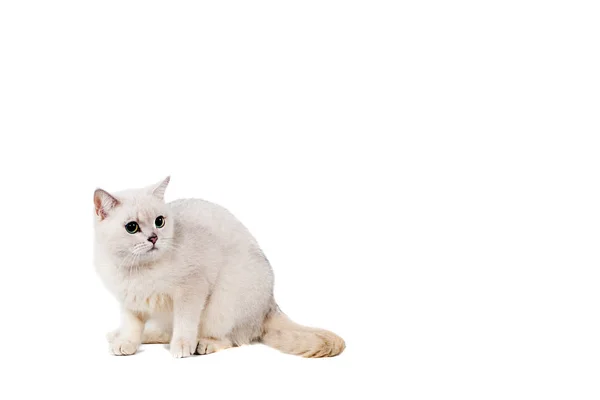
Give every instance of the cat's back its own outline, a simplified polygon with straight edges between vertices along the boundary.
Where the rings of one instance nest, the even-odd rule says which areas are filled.
[[[177,234],[184,236],[210,236],[218,240],[223,243],[234,241],[238,243],[246,242],[249,244],[254,243],[254,239],[242,223],[230,212],[225,208],[217,204],[201,199],[180,199],[172,202],[168,203],[177,227]]]
[[[209,219],[220,218],[224,218],[227,214],[232,215],[229,211],[223,207],[211,202],[202,199],[194,198],[187,199],[178,199],[167,204],[171,210],[175,213],[176,216],[183,216],[196,219],[200,218],[205,220]]]

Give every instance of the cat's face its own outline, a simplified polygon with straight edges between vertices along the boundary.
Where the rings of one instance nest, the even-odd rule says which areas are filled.
[[[131,190],[114,194],[114,195],[100,189],[96,190],[94,198],[96,217],[96,239],[102,246],[104,250],[110,252],[120,263],[122,268],[129,268],[136,265],[152,262],[160,258],[172,250],[174,246],[174,222],[170,213],[164,202],[164,192],[168,183],[169,177],[160,183],[146,189]]]

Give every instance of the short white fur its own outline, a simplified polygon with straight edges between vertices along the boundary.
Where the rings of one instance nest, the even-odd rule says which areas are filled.
[[[256,241],[246,228],[227,210],[215,204],[199,199],[184,199],[165,204],[164,194],[169,182],[169,176],[159,183],[146,188],[129,190],[111,194],[99,188],[94,192],[95,215],[95,264],[97,271],[105,285],[121,304],[121,327],[108,335],[110,351],[116,355],[133,355],[142,343],[170,343],[170,351],[174,357],[186,357],[195,354],[207,354],[231,347],[259,341],[287,353],[310,357],[336,356],[345,349],[344,341],[332,332],[298,325],[287,318],[278,308],[273,297],[273,275],[271,267]],[[132,234],[126,231],[125,224],[136,221],[140,230]],[[158,228],[154,222],[159,215],[165,218],[165,225]],[[147,239],[152,235],[158,236],[155,245]]]

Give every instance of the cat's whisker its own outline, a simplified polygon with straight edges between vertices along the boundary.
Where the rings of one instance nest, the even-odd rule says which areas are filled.
[[[123,267],[125,264],[133,255],[132,253],[131,253],[127,255],[122,261],[119,265],[118,267],[119,269]]]
[[[137,259],[139,256],[139,254],[135,254],[135,255],[129,267],[130,275],[131,277],[131,274],[133,271],[134,264],[136,263]],[[136,273],[138,272],[136,267]]]

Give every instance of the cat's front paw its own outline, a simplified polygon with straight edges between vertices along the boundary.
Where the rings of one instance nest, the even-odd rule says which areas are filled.
[[[196,350],[197,344],[197,340],[190,340],[183,338],[173,338],[170,344],[170,350],[173,357],[177,358],[181,358],[190,356],[194,354]]]
[[[119,335],[119,331],[118,329],[107,333],[106,336],[107,341],[110,343],[112,343]]]
[[[121,338],[118,336],[112,339],[109,343],[109,349],[112,354],[120,356],[126,355],[130,355],[135,354],[140,344],[141,343]]]

